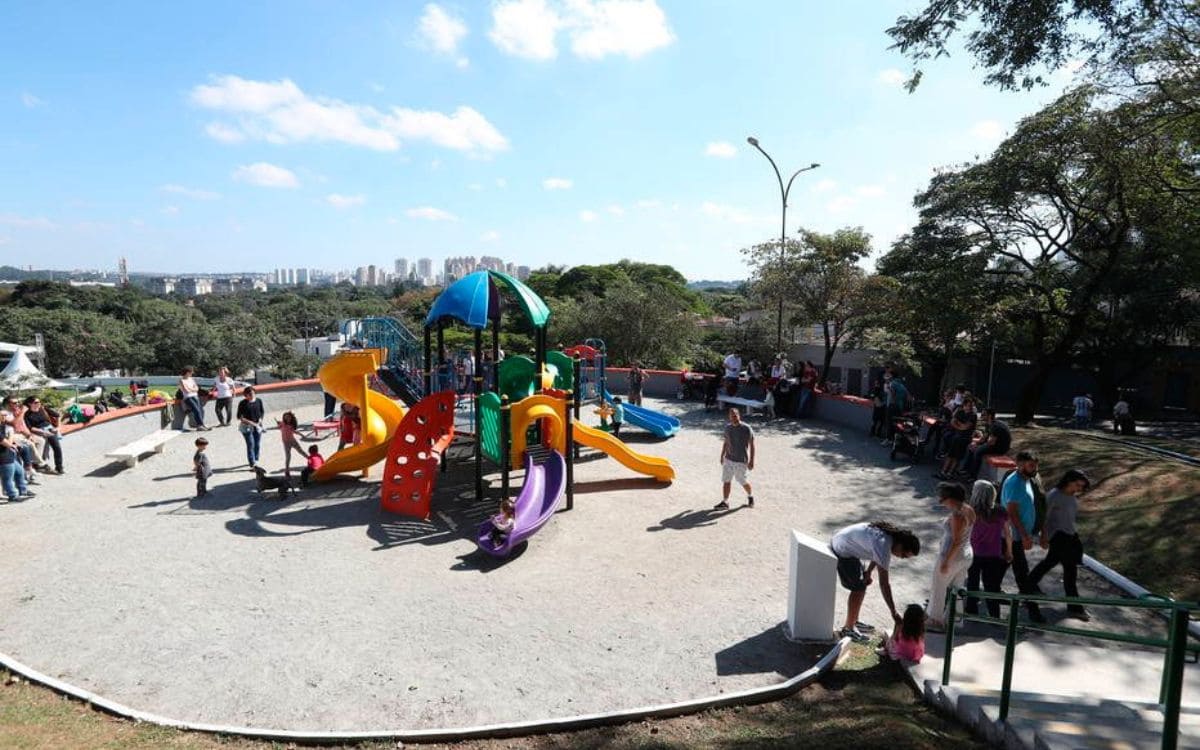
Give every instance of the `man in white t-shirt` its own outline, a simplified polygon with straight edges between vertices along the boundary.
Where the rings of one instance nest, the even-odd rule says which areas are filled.
[[[732,396],[736,391],[740,377],[742,368],[742,359],[739,352],[735,350],[726,357],[723,362],[724,370],[724,377],[727,393]]]
[[[912,532],[885,522],[880,521],[869,523],[858,523],[843,528],[834,534],[829,546],[837,558],[837,572],[841,583],[849,592],[846,621],[838,636],[848,637],[857,642],[865,642],[870,639],[864,632],[875,628],[858,620],[867,589],[872,582],[872,572],[878,568],[881,594],[898,629],[901,619],[894,602],[889,579],[890,560],[894,558],[903,559],[919,555],[920,541]],[[864,570],[863,561],[868,561],[869,565]]]

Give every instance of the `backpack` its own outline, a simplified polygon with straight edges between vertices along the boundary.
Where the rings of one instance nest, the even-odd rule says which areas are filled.
[[[1036,536],[1041,532],[1047,515],[1047,502],[1040,474],[1036,474],[1030,481],[1033,496],[1035,512],[1035,520],[1032,528],[1028,530],[1031,536]],[[1002,492],[1005,482],[1018,470],[1012,469],[1005,474],[1000,483],[1000,492]]]

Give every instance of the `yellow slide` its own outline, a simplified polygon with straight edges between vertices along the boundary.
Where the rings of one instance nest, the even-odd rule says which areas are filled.
[[[392,436],[403,418],[404,409],[387,397],[370,389],[369,378],[377,371],[384,356],[383,350],[375,349],[343,351],[323,364],[318,371],[317,375],[323,389],[341,401],[358,407],[361,421],[360,430],[360,443],[337,452],[327,458],[323,466],[314,473],[312,479],[319,481],[329,479],[339,474],[362,471],[364,476],[370,467],[386,458]]]
[[[646,456],[633,451],[626,443],[604,431],[578,423],[572,426],[575,441],[582,445],[604,452],[626,467],[636,472],[650,476],[661,481],[671,482],[675,476],[675,471],[667,460],[659,457]]]

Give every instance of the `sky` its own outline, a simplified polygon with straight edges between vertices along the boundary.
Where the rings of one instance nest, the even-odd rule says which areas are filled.
[[[899,14],[919,10],[918,0],[493,0],[489,2],[291,2],[10,3],[0,33],[0,263],[39,268],[114,268],[123,255],[132,271],[189,272],[265,271],[280,266],[336,270],[405,258],[492,255],[532,267],[634,260],[672,264],[690,279],[740,279],[748,273],[738,249],[779,238],[781,195],[769,162],[745,141],[754,135],[787,175],[815,161],[822,166],[798,176],[789,197],[788,231],[862,226],[873,236],[875,256],[914,224],[913,196],[937,169],[987,155],[1022,116],[1034,112],[1068,82],[1070,71],[1058,71],[1052,88],[1011,94],[984,87],[971,59],[961,52],[927,66],[923,84],[911,95],[901,85],[912,68],[884,34]]]

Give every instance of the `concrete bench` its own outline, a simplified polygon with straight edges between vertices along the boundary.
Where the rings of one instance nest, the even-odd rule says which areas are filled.
[[[131,468],[136,466],[141,455],[151,452],[156,453],[162,453],[165,444],[182,433],[175,430],[160,430],[158,431],[115,449],[106,454],[106,458],[123,461],[127,467]]]
[[[1016,463],[1011,457],[1004,455],[987,455],[984,460],[983,470],[980,477],[990,481],[999,486],[1006,474],[1016,468]]]
[[[763,401],[752,400],[734,396],[730,396],[723,394],[718,394],[717,399],[718,403],[724,405],[732,404],[743,408],[747,415],[751,414],[754,410],[758,410],[765,415],[769,405]]]

